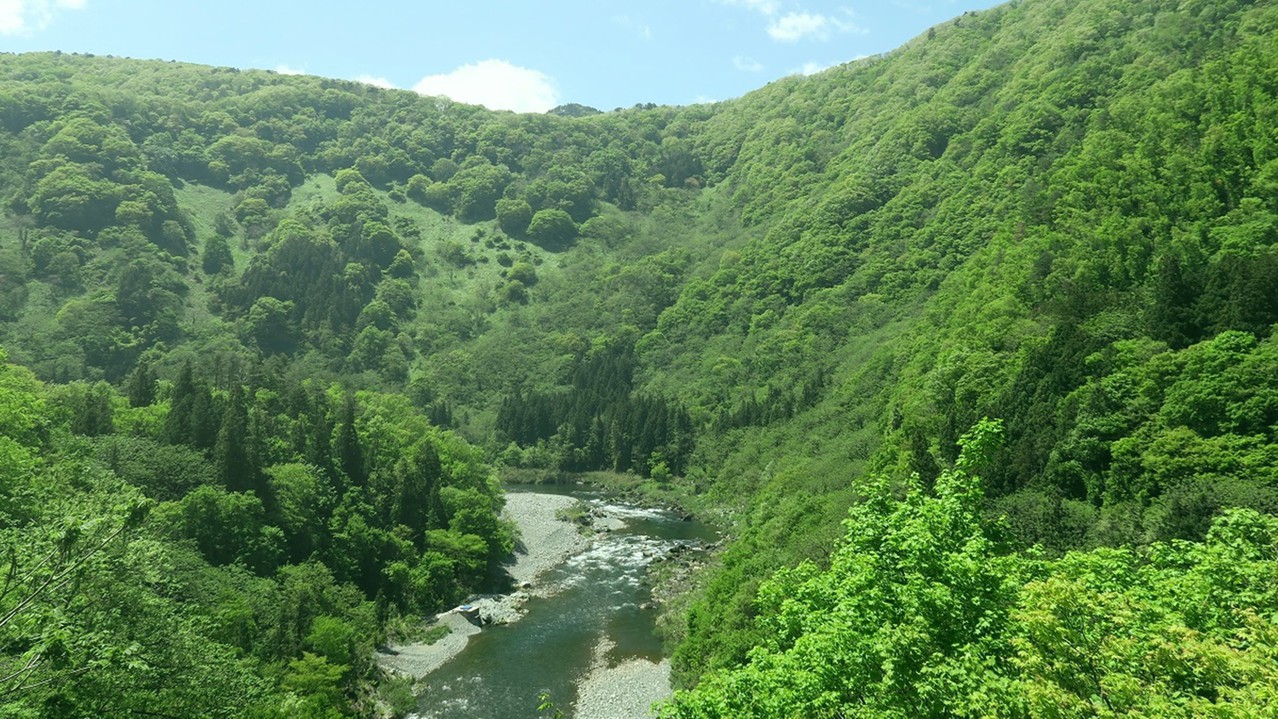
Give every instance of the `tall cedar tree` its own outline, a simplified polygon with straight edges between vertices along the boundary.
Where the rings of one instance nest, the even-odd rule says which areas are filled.
[[[130,405],[135,408],[148,406],[154,403],[156,399],[156,377],[154,371],[149,362],[144,361],[139,363],[129,378],[126,388],[126,392]]]
[[[194,446],[193,420],[196,401],[196,397],[199,392],[194,377],[193,369],[190,362],[185,362],[171,390],[168,415],[166,415],[163,436],[168,443]]]
[[[345,394],[335,450],[340,469],[351,486],[366,486],[367,477],[356,427],[356,400],[353,392],[348,390]]]
[[[442,475],[442,465],[434,443],[428,439],[423,439],[413,449],[411,458],[399,466],[397,473],[400,484],[397,491],[394,522],[410,529],[415,543],[419,546],[423,546],[425,530],[444,525],[440,495],[440,482]]]
[[[236,492],[254,492],[267,505],[267,499],[264,483],[259,480],[259,472],[250,443],[247,411],[243,388],[237,383],[232,385],[229,400],[222,414],[221,426],[217,434],[213,455],[218,479],[228,490]]]

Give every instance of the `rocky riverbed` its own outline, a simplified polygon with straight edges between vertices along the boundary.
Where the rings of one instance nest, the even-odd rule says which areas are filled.
[[[571,717],[598,719],[651,717],[651,704],[670,696],[670,668],[651,629],[657,609],[645,575],[653,565],[692,571],[698,551],[714,544],[712,531],[677,513],[610,501],[587,489],[573,496],[515,491],[507,495],[506,516],[518,526],[520,542],[508,570],[516,588],[511,594],[471,597],[464,612],[455,610],[441,614],[434,621],[452,631],[435,643],[397,646],[378,657],[386,668],[418,678],[422,699],[419,717],[455,718],[497,715],[521,716],[537,703],[538,691],[545,691]],[[482,632],[480,626],[511,625]]]

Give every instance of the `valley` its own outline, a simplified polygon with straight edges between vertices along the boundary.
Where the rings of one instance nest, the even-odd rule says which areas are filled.
[[[485,662],[528,656],[556,620],[593,627],[565,651],[556,679],[513,679],[532,715],[541,689],[571,713],[583,671],[664,658],[675,693],[659,716],[1261,716],[1273,705],[1278,519],[1278,3],[1235,0],[1020,0],[945,21],[892,52],[774,81],[739,98],[678,107],[643,104],[607,112],[510,113],[356,82],[302,75],[66,53],[0,54],[0,605],[0,716],[403,716],[491,671],[511,678],[527,667],[486,668]],[[422,622],[471,597],[512,591],[506,567],[521,537],[502,511],[524,483],[587,479],[687,509],[726,536],[722,546],[658,614],[627,594],[608,616],[571,614],[608,597],[531,597],[524,620],[480,634],[422,685],[384,673],[375,650],[421,639]],[[661,521],[569,558],[554,582],[605,572],[591,587],[633,583],[628,558],[671,529]]]

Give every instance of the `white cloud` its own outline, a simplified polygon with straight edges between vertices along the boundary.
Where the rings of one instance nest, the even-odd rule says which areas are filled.
[[[87,0],[0,0],[0,35],[16,35],[44,29],[50,24],[56,11],[84,9]]]
[[[358,75],[353,81],[385,89],[397,89],[397,86],[385,77],[366,75]]]
[[[758,13],[765,16],[772,16],[778,11],[779,7],[777,0],[715,0],[724,5],[744,8]]]
[[[760,72],[764,69],[763,64],[749,57],[738,55],[732,59],[733,66],[738,70],[755,73]]]
[[[841,7],[837,14],[814,13],[802,9],[797,2],[787,3],[795,9],[780,15],[781,0],[712,0],[718,4],[750,10],[765,18],[767,22],[767,32],[774,41],[792,43],[809,38],[827,42],[833,34],[840,33],[868,34],[867,30],[855,22],[856,13],[851,8]]]
[[[286,64],[279,64],[274,69],[275,72],[282,75],[301,75],[305,74],[305,70],[303,69],[294,68]]]
[[[828,40],[833,33],[849,33],[864,34],[868,32],[852,20],[849,12],[847,19],[817,13],[799,12],[791,12],[772,21],[768,28],[768,34],[777,42],[795,42],[809,37],[818,40]]]
[[[22,31],[25,26],[24,8],[22,0],[0,0],[0,34],[12,35]]]
[[[459,102],[482,105],[493,110],[503,109],[518,112],[544,112],[560,104],[559,95],[552,78],[539,71],[514,65],[504,60],[491,59],[460,67],[450,73],[426,76],[412,88],[420,94],[431,96],[442,95]]]
[[[817,74],[843,63],[842,62],[830,63],[808,62],[801,67],[791,70],[789,75],[799,75],[808,76]],[[870,57],[864,54],[859,54],[848,60],[843,62],[854,62]]]
[[[783,42],[795,42],[808,36],[828,37],[827,20],[825,16],[820,14],[796,13],[791,12],[774,21],[768,28],[768,34],[775,40]]]

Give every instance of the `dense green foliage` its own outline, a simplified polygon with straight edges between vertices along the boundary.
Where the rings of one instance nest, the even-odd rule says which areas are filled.
[[[984,415],[1005,419],[1007,441],[987,473],[985,512],[1006,517],[1017,547],[1041,544],[1049,551],[1203,538],[1215,515],[1230,506],[1273,512],[1274,375],[1264,368],[1272,348],[1275,210],[1271,176],[1278,164],[1274,35],[1278,14],[1271,3],[1024,2],[961,18],[890,56],[771,86],[708,120],[702,141],[747,221],[767,228],[766,238],[725,256],[712,276],[691,281],[640,347],[644,361],[667,368],[648,387],[678,389],[693,413],[760,417],[699,444],[700,468],[716,496],[749,500],[743,532],[706,585],[676,656],[676,667],[689,682],[708,668],[734,666],[767,634],[754,618],[757,581],[778,565],[827,560],[838,538],[833,528],[859,490],[842,478],[880,472],[902,482],[916,472],[927,486],[956,459],[958,435]],[[742,410],[773,396],[782,407],[769,414]]]
[[[1203,543],[1156,543],[1140,550],[1103,548],[1047,560],[1009,551],[998,530],[981,522],[981,481],[971,472],[988,461],[988,448],[999,425],[983,423],[966,439],[955,467],[940,474],[930,497],[916,481],[898,503],[885,480],[867,483],[868,496],[845,520],[846,534],[823,571],[808,562],[779,573],[759,587],[757,605],[765,639],[750,651],[746,667],[710,674],[693,692],[681,692],[662,714],[668,717],[1119,717],[1271,717],[1278,688],[1274,659],[1278,646],[1278,594],[1272,580],[1278,552],[1278,519],[1249,510],[1230,510],[1215,520]]]
[[[514,545],[509,530],[496,521],[497,489],[475,450],[435,428],[401,398],[373,393],[343,394],[339,388],[263,375],[251,383],[214,391],[187,366],[156,403],[135,407],[104,384],[43,385],[22,368],[4,362],[0,367],[0,524],[4,582],[0,592],[0,715],[17,717],[184,716],[343,716],[369,697],[361,695],[364,680],[373,675],[371,647],[384,639],[387,619],[436,611],[485,584]]]
[[[737,100],[705,106],[515,116],[341,81],[69,55],[0,56],[0,345],[44,382],[53,423],[81,454],[43,437],[15,462],[79,456],[160,503],[141,530],[188,549],[217,572],[236,570],[266,581],[311,556],[365,601],[401,612],[442,602],[440,576],[472,584],[504,546],[478,456],[429,424],[451,427],[504,465],[549,470],[629,469],[726,513],[734,531],[674,633],[676,679],[690,687],[710,672],[705,695],[686,695],[677,711],[789,713],[834,679],[801,676],[810,649],[842,658],[815,664],[862,678],[866,696],[827,696],[831,714],[846,702],[871,701],[888,716],[915,705],[958,714],[986,695],[1013,714],[1092,701],[1093,689],[1068,684],[1052,622],[1101,627],[1084,655],[1109,658],[1092,678],[1118,708],[1143,658],[1160,655],[1171,636],[1192,637],[1193,663],[1216,651],[1230,680],[1157,662],[1166,702],[1262,702],[1268,679],[1255,654],[1271,648],[1267,596],[1203,574],[1269,550],[1270,514],[1278,510],[1278,338],[1278,6],[1240,0],[1023,0],[941,25],[892,54],[777,82]],[[946,606],[962,614],[979,598],[991,624],[958,630],[908,607],[937,572],[993,580],[992,595],[953,594]],[[939,564],[873,578],[856,554],[877,537],[933,543]],[[799,612],[851,606],[850,596],[873,599],[882,647],[798,620]],[[958,439],[984,417],[1001,418],[1006,439],[982,467],[983,492],[967,488]],[[1189,617],[1183,605],[1223,591],[1257,616]],[[776,706],[733,704],[750,681],[776,688]],[[295,648],[265,660],[324,674]],[[958,502],[964,519],[943,532],[927,518]],[[443,467],[438,496],[409,478],[434,475]],[[876,657],[914,673],[880,677]],[[894,509],[881,483],[911,498]],[[844,655],[821,643],[827,631],[846,644]],[[866,497],[849,531],[839,522]],[[787,609],[781,593],[806,595]],[[312,488],[332,496],[316,508]]]

